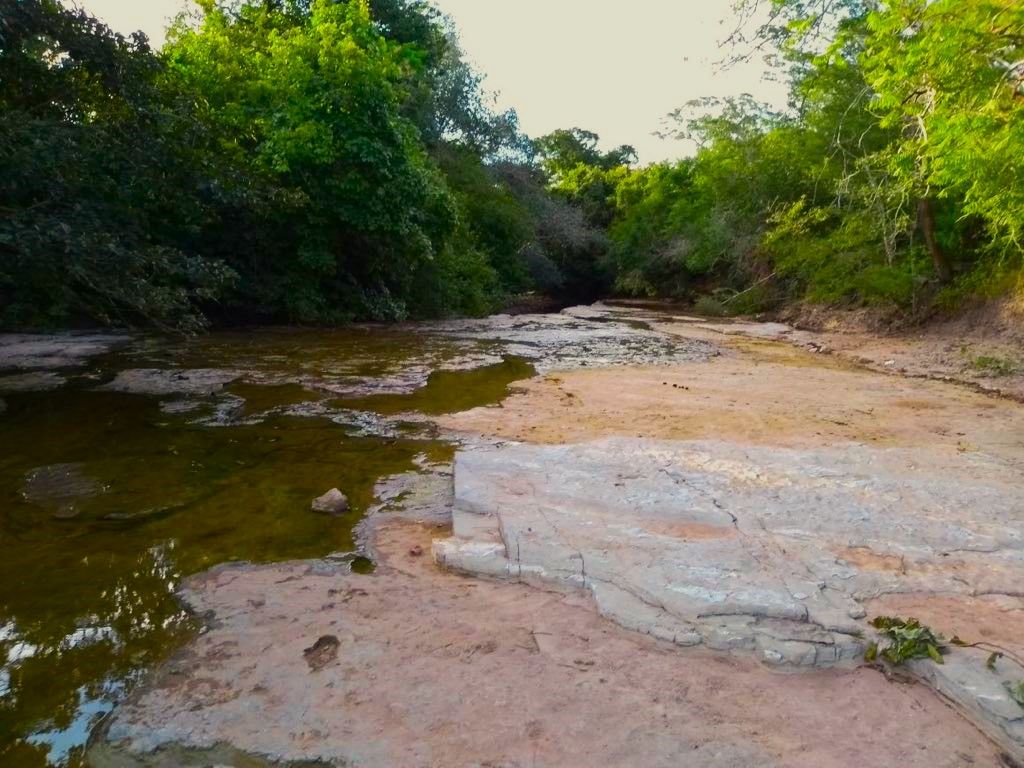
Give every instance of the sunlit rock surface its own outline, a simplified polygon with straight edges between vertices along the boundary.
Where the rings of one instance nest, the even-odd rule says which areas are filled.
[[[99,387],[104,390],[149,395],[209,395],[221,390],[228,384],[242,377],[243,372],[226,370],[200,368],[198,369],[131,369],[118,372],[112,381]]]
[[[871,634],[864,602],[889,593],[1017,596],[1024,581],[1024,474],[1018,466],[984,454],[957,454],[855,445],[813,450],[754,447],[722,442],[672,442],[614,438],[573,446],[515,445],[458,453],[455,465],[454,537],[435,542],[435,559],[456,570],[562,588],[584,588],[592,594],[599,611],[621,625],[683,645],[754,653],[768,664],[801,667],[858,664]],[[957,651],[955,662],[928,672],[927,678],[1017,752],[1024,752],[1024,712],[1002,685],[1024,672],[1010,661],[998,677],[984,667],[984,658]]]
[[[207,629],[134,692],[92,743],[89,764],[95,768],[173,768],[223,766],[357,766],[361,768],[505,766],[679,768],[839,768],[898,765],[902,768],[999,768],[999,754],[979,733],[936,698],[914,686],[894,685],[867,669],[822,671],[805,675],[776,675],[745,655],[729,656],[699,648],[683,651],[600,618],[579,592],[562,593],[504,581],[462,578],[436,568],[422,552],[438,529],[406,521],[433,517],[451,501],[440,471],[418,489],[410,474],[388,483],[386,511],[373,517],[377,569],[369,576],[354,575],[343,565],[317,561],[258,566],[223,566],[184,581],[181,596],[208,620]],[[337,657],[312,671],[306,650],[326,635],[338,639]]]

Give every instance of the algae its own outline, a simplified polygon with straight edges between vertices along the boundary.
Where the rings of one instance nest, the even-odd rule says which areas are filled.
[[[388,394],[374,395],[358,398],[344,398],[332,402],[337,407],[356,410],[366,410],[384,414],[415,412],[430,415],[442,415],[500,402],[508,393],[508,384],[537,375],[532,365],[523,359],[515,356],[505,356],[501,363],[468,370],[446,371],[436,371],[430,374],[425,386],[409,394]]]

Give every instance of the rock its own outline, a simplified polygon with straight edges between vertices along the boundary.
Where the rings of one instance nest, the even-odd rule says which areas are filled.
[[[784,339],[792,335],[794,329],[790,326],[782,323],[772,322],[752,322],[740,320],[736,320],[728,322],[707,322],[700,327],[728,336],[746,336],[763,339],[776,340]]]
[[[322,635],[314,644],[303,651],[303,656],[309,666],[310,670],[315,672],[322,669],[337,658],[340,641],[335,635]]]
[[[1019,763],[1024,760],[1024,708],[1010,696],[1008,687],[1024,681],[1024,667],[1012,659],[1004,658],[993,668],[985,663],[990,651],[978,649],[952,648],[946,654],[942,665],[919,659],[909,661],[908,668],[915,676],[929,684],[945,698],[950,701],[995,742]]]
[[[592,594],[598,611],[622,626],[682,645],[702,644],[715,650],[753,654],[771,666],[802,667],[852,666],[860,663],[869,633],[863,601],[885,594],[1016,595],[1024,578],[1024,533],[1020,526],[1020,488],[1024,487],[1024,468],[992,455],[850,445],[801,450],[706,441],[680,442],[614,438],[576,445],[506,445],[457,453],[452,538],[434,541],[434,559],[452,569],[566,590],[583,589]],[[1024,758],[1024,710],[1011,701],[998,678],[986,674],[982,660],[915,664],[914,672],[956,703],[963,713],[1019,759]]]
[[[178,395],[204,396],[220,391],[228,384],[242,377],[242,373],[238,371],[217,369],[130,369],[119,372],[112,381],[97,388],[104,391],[113,391],[155,396]]]
[[[51,369],[82,366],[92,357],[106,353],[114,347],[129,342],[130,336],[114,333],[60,333],[56,334],[0,334],[0,370],[10,368],[25,369]]]
[[[100,484],[85,472],[82,464],[68,463],[44,466],[30,470],[26,475],[21,491],[22,497],[27,501],[49,511],[55,519],[71,519],[79,514],[81,500],[93,496],[102,491]]]
[[[208,625],[108,717],[89,745],[88,765],[160,768],[191,766],[353,766],[379,768],[402,766],[619,766],[623,768],[889,768],[995,768],[1000,765],[994,746],[935,696],[911,686],[894,685],[872,670],[801,675],[777,674],[744,658],[714,657],[705,649],[679,650],[608,623],[577,598],[502,581],[454,579],[421,558],[410,561],[405,554],[417,542],[428,548],[432,531],[393,518],[376,529],[382,567],[372,579],[313,568],[309,562],[225,566],[183,580],[181,597]],[[313,673],[304,650],[325,634],[340,640],[336,660]],[[330,656],[328,639],[313,658]],[[216,747],[226,756],[214,759],[207,750]]]
[[[337,488],[332,488],[328,492],[313,500],[311,507],[313,511],[333,515],[341,515],[349,509],[349,502],[346,496]]]
[[[687,362],[708,360],[718,354],[718,349],[709,342],[667,335],[651,329],[628,313],[599,305],[569,309],[557,314],[498,315],[480,319],[462,319],[420,324],[418,329],[457,339],[476,340],[499,346],[503,354],[518,356],[530,361],[541,374],[559,370],[616,365],[676,365]]]
[[[574,446],[513,445],[458,453],[455,465],[454,537],[435,543],[435,558],[455,569],[592,592],[601,611],[621,624],[667,639],[700,637],[714,647],[758,651],[791,664],[820,666],[856,662],[862,650],[862,596],[911,591],[969,594],[973,590],[1013,594],[1024,575],[1024,536],[1018,524],[1021,469],[981,455],[922,459],[921,452],[856,446],[806,451],[704,442],[674,442],[610,439]]]

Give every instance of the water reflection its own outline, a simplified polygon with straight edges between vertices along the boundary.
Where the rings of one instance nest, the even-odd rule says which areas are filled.
[[[386,375],[391,382],[425,380],[425,373],[408,374],[404,369],[458,359],[468,347],[409,335],[374,341],[345,363],[345,340],[335,334],[303,347],[300,334],[271,333],[264,358],[252,336],[214,337],[194,343],[147,342],[108,356],[84,378],[55,391],[8,393],[0,427],[0,767],[81,766],[83,748],[91,729],[147,668],[185,640],[197,627],[173,595],[182,577],[229,560],[265,561],[310,557],[355,550],[352,529],[373,501],[373,487],[378,478],[415,468],[417,461],[446,459],[451,447],[407,434],[409,427],[354,408],[338,409],[324,401],[324,391],[281,377],[318,375],[329,368],[338,392],[349,392],[352,376]],[[143,396],[94,389],[118,370],[139,365],[141,357],[150,365],[182,364],[238,368],[252,363],[259,374],[212,395],[192,398]],[[310,500],[332,487],[344,488],[353,510],[339,519],[311,512]],[[508,362],[494,372],[501,382],[475,380],[469,388],[491,399],[507,378]],[[368,339],[357,335],[348,340],[350,352]],[[429,401],[413,400],[412,406],[430,412]],[[475,399],[464,394],[456,399],[460,406]],[[451,402],[448,390],[437,396]]]
[[[178,577],[170,553],[173,541],[147,549],[138,558],[122,561],[123,568],[111,568],[116,562],[99,556],[83,558],[78,569],[65,574],[68,584],[53,596],[70,598],[78,584],[85,585],[111,578],[108,589],[101,589],[86,611],[65,613],[59,604],[33,617],[5,599],[3,612],[7,618],[0,632],[0,681],[0,732],[19,736],[0,748],[3,765],[77,765],[89,733],[100,717],[110,711],[147,662],[158,657],[163,649],[185,636],[192,626],[189,615],[171,598]],[[48,601],[46,592],[34,595],[41,605]],[[30,592],[34,580],[25,583]]]

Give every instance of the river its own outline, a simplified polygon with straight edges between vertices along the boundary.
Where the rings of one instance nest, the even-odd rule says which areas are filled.
[[[89,733],[150,667],[199,630],[174,593],[182,577],[228,561],[264,562],[328,556],[357,570],[373,568],[358,542],[357,524],[374,506],[380,481],[393,475],[448,462],[457,438],[440,431],[429,417],[500,402],[511,383],[551,370],[621,363],[679,363],[712,355],[710,345],[661,336],[634,322],[582,309],[559,314],[329,330],[272,329],[220,332],[188,339],[123,334],[0,335],[0,764],[14,768],[81,765]],[[310,511],[311,500],[335,486],[352,502],[350,512],[336,517]]]

